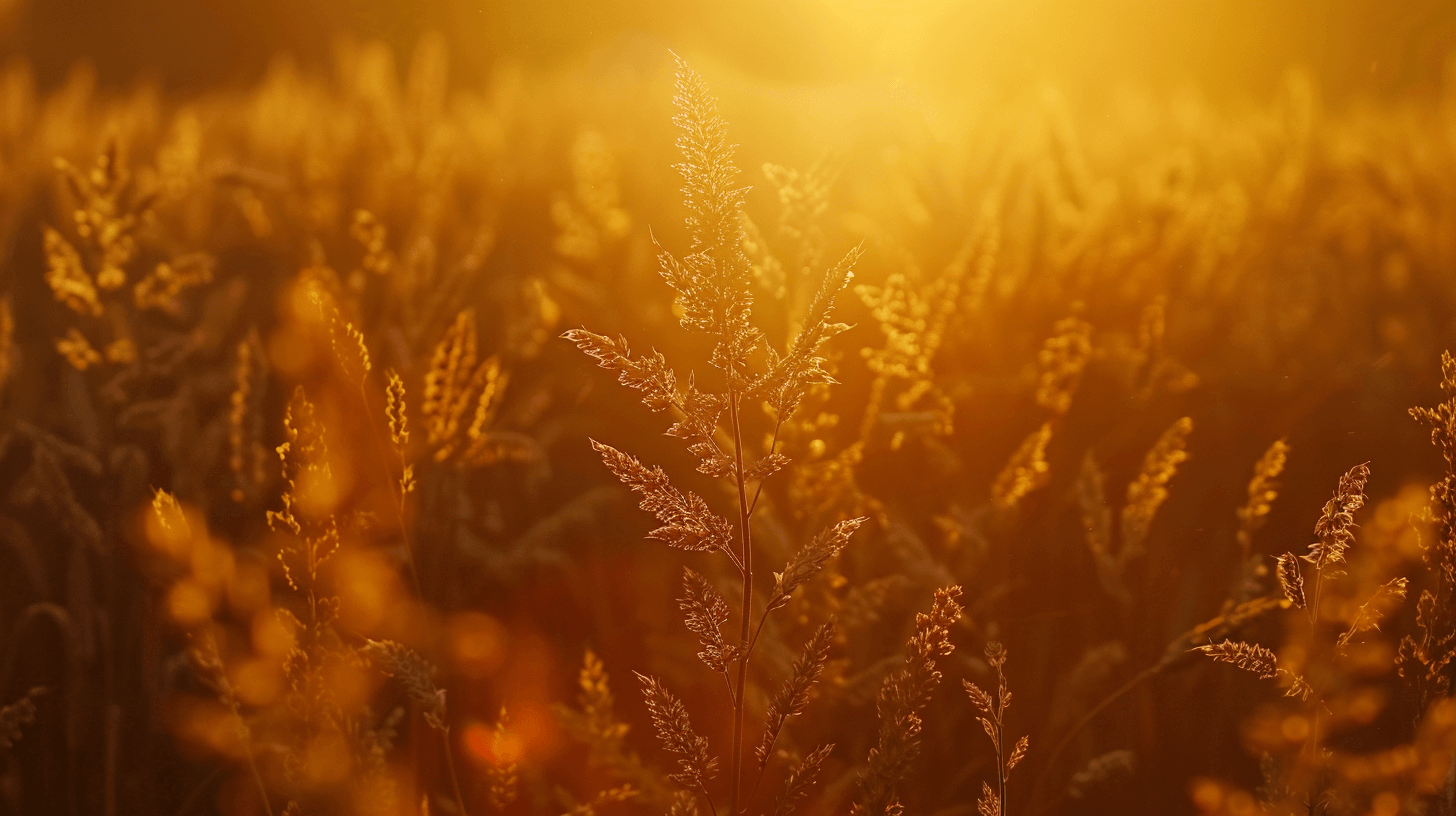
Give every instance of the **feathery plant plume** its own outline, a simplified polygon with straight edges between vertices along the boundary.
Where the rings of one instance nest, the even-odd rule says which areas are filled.
[[[1130,553],[1140,553],[1157,511],[1168,495],[1167,486],[1176,473],[1179,465],[1189,457],[1186,451],[1187,439],[1193,428],[1192,418],[1185,417],[1178,420],[1164,432],[1145,457],[1138,475],[1127,488],[1126,501],[1121,514],[1124,550]]]
[[[1040,370],[1036,398],[1037,404],[1051,414],[1051,418],[1027,436],[1013,453],[994,481],[991,489],[993,504],[1002,509],[1012,509],[1026,496],[1045,485],[1051,473],[1046,457],[1046,449],[1052,437],[1055,423],[1068,412],[1086,366],[1092,356],[1091,325],[1077,317],[1069,317],[1057,322],[1050,337],[1046,340],[1038,356]]]
[[[1038,356],[1041,369],[1036,398],[1038,404],[1058,417],[1066,413],[1088,362],[1092,358],[1091,325],[1077,317],[1069,317],[1057,322],[1053,329],[1054,334],[1047,339]]]
[[[276,532],[289,534],[292,543],[279,551],[278,558],[289,586],[296,591],[305,591],[312,597],[320,567],[334,555],[339,545],[337,526],[327,507],[320,505],[330,491],[329,485],[332,479],[322,425],[317,421],[313,405],[300,385],[287,406],[284,419],[285,441],[277,447],[285,488],[280,497],[284,508],[278,511],[268,510],[266,516],[269,526]]]
[[[802,548],[775,579],[774,592],[754,627],[752,516],[766,480],[790,462],[778,449],[779,431],[801,404],[809,388],[832,383],[820,352],[826,341],[848,327],[834,320],[834,301],[850,281],[860,250],[852,250],[826,273],[801,326],[783,352],[767,348],[765,369],[755,372],[751,357],[765,339],[752,319],[753,267],[745,251],[744,187],[740,187],[726,126],[702,77],[678,58],[675,92],[677,144],[683,159],[675,168],[683,179],[689,249],[681,258],[655,242],[661,275],[673,292],[682,328],[709,335],[715,342],[708,363],[722,373],[723,391],[704,386],[691,374],[684,389],[660,352],[634,357],[626,341],[576,328],[562,336],[618,377],[619,382],[640,392],[649,410],[676,414],[667,435],[681,439],[699,460],[698,472],[730,482],[738,504],[737,529],[696,494],[676,490],[661,467],[644,465],[635,457],[592,439],[592,445],[619,480],[641,496],[641,506],[663,523],[648,536],[685,550],[723,553],[740,573],[739,634],[735,645],[720,634],[733,609],[702,580],[688,576],[687,596],[681,604],[691,630],[705,647],[700,655],[709,668],[727,675],[734,724],[729,752],[728,813],[735,816],[742,812],[744,727],[749,659],[769,613],[786,605],[791,594],[843,548],[863,519],[843,520]],[[706,743],[690,731],[686,709],[656,681],[643,676],[644,693],[665,746],[679,756],[684,771],[672,777],[714,805],[707,787],[717,763],[707,758]],[[772,412],[775,425],[768,451],[755,461],[745,461],[744,400],[761,401]]]
[[[1288,607],[1307,607],[1308,648],[1300,654],[1319,645],[1321,595],[1324,583],[1344,575],[1336,567],[1346,561],[1346,553],[1354,541],[1354,513],[1365,504],[1364,490],[1370,474],[1368,466],[1361,463],[1343,474],[1334,495],[1324,506],[1314,528],[1315,538],[1307,555],[1297,558],[1290,552],[1279,557],[1275,570]],[[1304,739],[1311,772],[1305,802],[1318,802],[1326,793],[1330,784],[1321,770],[1325,761],[1322,746],[1321,720],[1331,704],[1325,697],[1328,689],[1315,687],[1295,668],[1281,665],[1275,654],[1265,647],[1226,638],[1220,643],[1209,643],[1193,648],[1217,661],[1228,663],[1267,679],[1276,679],[1287,697],[1295,697],[1304,702],[1311,729]],[[1357,634],[1375,629],[1390,603],[1406,595],[1407,580],[1400,576],[1382,585],[1357,609],[1346,631],[1330,644],[1334,653],[1339,654]],[[1311,578],[1303,574],[1306,569],[1314,571]],[[1302,567],[1301,559],[1312,566]]]
[[[1424,704],[1449,695],[1452,688],[1452,667],[1456,665],[1456,360],[1449,351],[1443,351],[1441,358],[1443,400],[1433,408],[1415,407],[1409,410],[1410,415],[1430,428],[1431,441],[1440,453],[1445,466],[1444,476],[1429,488],[1429,504],[1425,511],[1425,518],[1432,523],[1432,542],[1423,546],[1422,561],[1431,578],[1429,587],[1423,588],[1417,602],[1416,635],[1404,635],[1399,646],[1397,668],[1400,674],[1413,682]]]
[[[697,655],[709,668],[726,676],[730,665],[737,657],[737,645],[727,643],[721,629],[728,621],[731,612],[728,603],[724,597],[710,586],[707,580],[689,568],[685,567],[684,596],[679,602],[679,609],[685,613],[685,624],[689,631],[698,636],[703,649]]]
[[[102,363],[102,357],[91,345],[84,335],[72,328],[67,330],[67,336],[56,341],[56,350],[75,369],[79,371],[85,371]]]
[[[1302,557],[1319,571],[1344,562],[1344,554],[1353,542],[1353,513],[1364,505],[1364,489],[1369,476],[1369,468],[1363,464],[1355,467],[1342,476],[1335,494],[1325,505],[1315,528],[1316,541],[1310,545],[1309,553]]]
[[[330,346],[335,360],[348,378],[354,382],[361,382],[372,370],[372,361],[362,332],[351,322],[342,317],[337,306],[320,288],[314,287],[308,296],[318,310],[320,319],[327,321]]]
[[[389,371],[386,392],[386,416],[391,442],[400,464],[401,472],[398,482],[400,496],[407,495],[415,490],[416,485],[413,465],[407,460],[407,449],[409,438],[406,391],[402,380],[396,372]]]
[[[833,623],[825,623],[819,627],[805,646],[803,652],[794,664],[792,674],[770,703],[763,738],[756,752],[759,763],[760,778],[771,756],[773,747],[787,718],[800,714],[805,710],[810,700],[810,694],[824,667],[833,638],[834,628]]]
[[[833,749],[834,744],[824,744],[815,749],[790,770],[785,780],[783,791],[776,800],[772,816],[793,816],[799,806],[808,795],[822,767],[824,761]]]
[[[1250,557],[1253,535],[1264,523],[1278,494],[1278,479],[1286,463],[1290,448],[1285,439],[1279,439],[1272,444],[1255,464],[1254,473],[1247,487],[1247,501],[1237,512],[1239,528],[1236,534],[1243,560],[1247,561]]]
[[[1120,557],[1125,550],[1114,552],[1112,539],[1113,519],[1112,509],[1107,501],[1104,474],[1090,450],[1084,456],[1077,482],[1077,494],[1081,520],[1089,550],[1093,556],[1099,579],[1106,591],[1121,602],[1131,603],[1131,595],[1122,580],[1123,559]]]
[[[626,737],[630,729],[628,725],[617,720],[614,709],[615,703],[604,663],[589,650],[585,653],[578,677],[579,692],[575,709],[559,704],[554,711],[567,733],[587,748],[589,762],[594,766],[606,768],[639,791],[644,800],[655,805],[672,799],[658,774],[645,766],[640,758],[626,747]],[[691,802],[693,794],[679,790],[678,794],[688,796]]]
[[[717,774],[717,757],[709,757],[707,740],[693,730],[687,710],[680,700],[669,692],[655,678],[635,673],[642,685],[652,723],[664,748],[670,752],[678,755],[681,771],[669,777],[712,802],[705,785]]]
[[[423,398],[420,411],[428,445],[434,450],[433,457],[436,462],[444,462],[455,456],[469,463],[486,463],[502,457],[497,443],[490,431],[508,380],[497,356],[478,361],[477,330],[473,310],[463,310],[457,317],[433,351],[425,378]]]
[[[1277,557],[1276,576],[1282,591],[1285,596],[1295,608],[1305,608],[1306,602],[1304,580],[1297,558],[1292,552],[1287,552]]]
[[[1354,540],[1354,512],[1363,506],[1365,499],[1364,490],[1370,474],[1369,467],[1361,463],[1342,475],[1334,495],[1325,505],[1314,529],[1316,540],[1310,544],[1308,553],[1300,558],[1312,564],[1315,572],[1314,587],[1309,607],[1311,621],[1318,624],[1322,585],[1325,578],[1338,578],[1342,573],[1332,568],[1345,561],[1345,553]]]
[[[680,790],[674,796],[669,812],[669,816],[696,816],[700,813],[696,798],[690,791]]]
[[[239,502],[255,492],[263,484],[266,453],[261,441],[262,418],[259,411],[263,387],[266,380],[266,356],[256,330],[250,330],[247,338],[237,344],[236,361],[233,371],[233,390],[229,396],[228,431],[229,455],[228,463],[234,484],[232,499]]]
[[[641,495],[641,508],[655,515],[663,525],[647,534],[649,538],[660,540],[672,547],[693,551],[723,551],[731,556],[732,526],[727,520],[711,512],[703,499],[692,492],[684,494],[672,486],[666,473],[660,466],[645,466],[637,458],[592,439],[592,446],[602,457],[608,469],[630,488]]]
[[[45,280],[57,299],[79,315],[100,316],[103,311],[94,281],[84,267],[79,252],[57,231],[48,227],[44,233],[44,247],[47,263]]]
[[[488,797],[492,807],[498,811],[502,810],[517,798],[518,790],[518,764],[514,757],[506,755],[507,731],[508,717],[506,709],[502,707],[495,727],[492,733],[492,760],[487,768]],[[616,795],[622,797],[604,799],[599,795],[599,803],[606,801],[624,801],[635,796],[636,791],[624,785],[622,789],[618,789]]]
[[[1262,679],[1278,679],[1285,688],[1285,696],[1308,700],[1313,693],[1312,687],[1299,674],[1280,666],[1274,653],[1263,646],[1226,639],[1218,643],[1206,644],[1193,649],[1219,662],[1225,662],[1252,673]]]
[[[992,500],[998,507],[1009,509],[1019,503],[1021,499],[1045,484],[1050,474],[1050,469],[1045,457],[1046,449],[1052,435],[1052,424],[1047,421],[1023,440],[996,478],[992,486]]]
[[[795,553],[782,571],[774,574],[775,584],[769,599],[766,612],[785,606],[796,589],[820,571],[830,558],[838,555],[848,543],[852,534],[867,520],[864,516],[841,521],[821,533],[810,543]]]
[[[1346,632],[1340,636],[1336,644],[1337,648],[1341,648],[1348,644],[1357,633],[1378,630],[1380,621],[1392,603],[1406,597],[1408,578],[1398,577],[1390,580],[1378,587],[1374,594],[1359,606]]]
[[[981,713],[978,719],[997,753],[998,785],[994,790],[983,781],[982,795],[978,803],[978,810],[981,816],[1005,816],[1007,804],[1007,780],[1012,770],[1025,757],[1029,744],[1028,736],[1021,736],[1007,752],[1005,728],[1005,713],[1010,704],[1012,697],[1004,672],[1007,655],[1001,643],[992,641],[985,648],[985,657],[996,673],[997,684],[995,697],[970,681],[963,680],[963,685],[973,703]]]
[[[369,639],[361,652],[376,662],[384,673],[396,679],[409,696],[410,700],[418,706],[428,724],[438,730],[444,732],[449,730],[446,714],[446,691],[436,686],[434,681],[435,667],[423,659],[419,654],[408,648],[392,641],[381,641]]]
[[[752,302],[750,265],[742,250],[743,228],[741,212],[747,187],[736,187],[739,172],[734,162],[734,146],[728,142],[727,127],[702,77],[674,54],[677,64],[674,104],[678,110],[672,121],[679,131],[677,146],[684,160],[674,167],[683,178],[682,194],[687,211],[686,224],[690,240],[688,253],[680,261],[658,244],[658,258],[664,279],[676,292],[682,327],[715,336],[717,343],[711,357],[713,365],[728,374],[731,390],[744,390],[749,382],[745,369],[748,356],[761,343],[762,335],[749,321]]]
[[[604,368],[617,373],[620,384],[641,392],[644,403],[655,413],[672,407],[682,408],[675,375],[662,354],[655,351],[644,357],[633,358],[627,340],[621,336],[616,340],[581,329],[571,329],[562,335]]]
[[[904,812],[896,790],[919,754],[922,725],[921,713],[942,677],[935,664],[938,658],[948,657],[955,649],[949,638],[950,628],[961,618],[962,608],[957,600],[961,594],[960,586],[948,586],[937,590],[929,613],[917,613],[914,633],[907,644],[904,665],[885,679],[878,696],[877,707],[880,722],[876,746],[869,751],[866,768],[858,775],[856,796],[851,812],[855,816],[899,816]]]

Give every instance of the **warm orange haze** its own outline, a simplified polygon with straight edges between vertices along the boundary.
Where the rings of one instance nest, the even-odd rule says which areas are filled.
[[[0,0],[0,814],[235,816],[1017,816],[1157,814],[1456,816],[1456,347],[1456,10],[1445,3],[855,0],[704,3]]]

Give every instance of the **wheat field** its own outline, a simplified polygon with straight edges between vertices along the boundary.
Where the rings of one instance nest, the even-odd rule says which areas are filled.
[[[1456,815],[1456,356],[1456,52],[1445,53],[1456,19],[1434,2],[1399,12],[1368,3],[1227,6],[1248,31],[1285,31],[1285,46],[1254,49],[1203,12],[1118,0],[1108,20],[1148,16],[1147,30],[1100,29],[1072,5],[832,0],[695,11],[559,3],[576,22],[506,3],[336,6],[126,4],[0,0],[0,244],[0,813],[31,815],[1049,816],[1053,814]],[[1069,22],[1019,57],[975,29],[1036,33],[1056,11]],[[1176,83],[1149,66],[1189,68]]]

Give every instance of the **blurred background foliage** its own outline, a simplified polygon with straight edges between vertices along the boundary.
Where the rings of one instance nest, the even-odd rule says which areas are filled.
[[[264,521],[278,507],[285,408],[302,385],[330,434],[328,461],[339,485],[325,504],[351,523],[335,575],[346,640],[396,638],[440,665],[471,812],[485,810],[503,704],[515,732],[522,812],[568,813],[609,786],[630,780],[639,802],[602,806],[662,813],[665,783],[629,670],[653,671],[699,710],[711,710],[716,680],[695,664],[676,610],[679,558],[642,538],[649,525],[594,457],[586,437],[627,443],[648,462],[684,462],[657,425],[556,336],[569,327],[626,334],[639,348],[696,351],[675,327],[651,238],[679,246],[684,232],[674,162],[669,48],[696,66],[719,96],[751,190],[747,209],[761,245],[759,310],[777,341],[798,318],[806,291],[798,266],[821,267],[824,255],[863,245],[833,362],[841,385],[786,440],[800,474],[769,490],[761,546],[775,562],[828,521],[863,512],[874,518],[781,630],[768,633],[763,676],[754,680],[765,700],[816,620],[842,617],[837,663],[793,750],[835,741],[823,792],[812,812],[840,812],[875,733],[875,694],[935,586],[965,585],[967,611],[946,676],[985,681],[984,640],[1002,639],[1012,653],[1013,729],[1032,734],[1017,799],[1040,812],[1212,812],[1253,801],[1262,756],[1289,751],[1292,714],[1255,681],[1186,657],[1186,632],[1272,590],[1266,556],[1302,548],[1338,474],[1360,461],[1374,472],[1361,542],[1371,554],[1352,574],[1365,587],[1421,568],[1416,528],[1407,523],[1442,472],[1426,431],[1405,410],[1436,403],[1440,354],[1456,337],[1456,11],[1448,2],[1159,3],[1151,0],[819,0],[715,3],[0,0],[0,287],[8,298],[3,445],[0,445],[0,704],[48,688],[24,742],[5,758],[1,805],[18,813],[260,812],[189,636],[214,625],[279,809],[295,793],[324,812],[368,811],[323,760],[333,755],[300,737],[280,654],[261,621],[293,603],[274,556],[288,546]],[[412,590],[383,467],[371,439],[385,399],[384,370],[401,374],[416,411],[434,352],[450,331],[477,341],[506,378],[489,408],[489,445],[469,454],[414,426],[418,485],[406,521],[418,553],[419,585]],[[947,682],[927,719],[924,756],[904,788],[907,808],[920,814],[968,814],[989,760],[958,682]],[[1094,478],[1118,511],[1125,490],[1164,431],[1189,416],[1188,455],[1126,560],[1089,541],[1085,494]],[[1344,757],[1369,756],[1415,742],[1422,701],[1397,678],[1384,651],[1347,689],[1380,703],[1350,714],[1333,741]],[[632,747],[648,770],[601,761],[574,742],[554,707],[575,699],[578,667],[589,648],[612,677]],[[1247,553],[1238,515],[1255,462],[1278,438],[1293,448],[1277,500]],[[46,272],[67,256],[48,229],[77,250],[91,276],[116,260],[128,288],[101,291],[98,315],[57,298]],[[450,812],[436,745],[417,717],[385,764]],[[332,363],[334,326],[306,294],[324,291],[373,356],[374,378],[360,389]],[[146,526],[154,487],[176,497],[206,532],[184,547]],[[1352,787],[1348,812],[1369,812],[1386,788],[1423,803],[1414,775]],[[369,701],[379,727],[403,699],[378,679],[334,678]],[[123,249],[75,213],[136,221]],[[1284,633],[1270,620],[1250,621],[1245,635],[1278,646]],[[325,757],[300,784],[287,757]],[[1396,612],[1388,652],[1415,612]],[[708,715],[701,730],[721,744],[724,725]],[[689,485],[714,502],[722,490],[707,479]],[[1112,772],[1078,776],[1119,750]]]

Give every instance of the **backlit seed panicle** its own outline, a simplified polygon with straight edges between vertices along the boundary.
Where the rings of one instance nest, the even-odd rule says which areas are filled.
[[[181,506],[173,494],[157,488],[154,492],[152,504],[153,513],[163,531],[185,537],[190,535],[190,528]]]
[[[706,783],[716,775],[717,759],[708,755],[708,741],[693,730],[686,707],[655,678],[635,673],[642,685],[644,696],[653,725],[664,748],[677,756],[681,770],[669,777],[689,789],[707,795]]]
[[[685,613],[685,623],[689,631],[698,636],[702,649],[697,655],[713,671],[727,673],[729,664],[738,658],[738,644],[728,645],[721,630],[730,617],[730,609],[725,598],[711,586],[705,578],[689,568],[684,568],[684,597],[678,601],[679,609]]]
[[[434,684],[435,668],[414,651],[393,641],[371,640],[367,641],[361,652],[376,663],[382,671],[397,680],[413,702],[418,705],[428,724],[440,731],[447,730],[446,692]]]
[[[851,537],[868,518],[858,517],[838,522],[822,532],[798,551],[787,563],[783,571],[775,573],[775,585],[768,602],[768,610],[780,608],[787,604],[794,591],[819,572],[830,559],[838,555],[847,545]]]
[[[1270,446],[1255,465],[1253,475],[1247,487],[1247,501],[1237,514],[1240,526],[1236,536],[1245,558],[1251,550],[1253,533],[1263,524],[1278,494],[1278,479],[1284,468],[1290,449],[1285,439],[1279,439]]]
[[[924,373],[928,361],[922,341],[931,311],[931,305],[910,289],[905,274],[896,272],[890,275],[882,286],[858,285],[853,291],[870,310],[885,338],[882,348],[866,348],[861,351],[870,369],[880,376],[910,377]]]
[[[85,269],[79,253],[58,231],[47,227],[44,233],[44,247],[47,263],[46,282],[57,299],[79,314],[99,317],[103,311],[95,283]]]
[[[266,381],[266,355],[256,331],[251,329],[247,338],[238,343],[232,377],[233,389],[229,397],[228,428],[229,468],[234,484],[232,496],[235,501],[241,501],[262,485],[266,478],[265,469],[266,449],[261,442],[263,419],[259,411],[263,385]]]
[[[1255,674],[1263,679],[1274,679],[1277,675],[1277,660],[1273,652],[1262,646],[1226,639],[1221,642],[1202,645],[1193,649],[1217,661],[1228,663]]]
[[[336,308],[330,318],[330,341],[332,350],[336,360],[347,376],[356,380],[361,379],[372,370],[372,364],[368,349],[362,332],[357,329],[353,323],[342,319]]]
[[[363,270],[376,275],[386,275],[393,269],[395,261],[393,254],[387,249],[387,228],[371,213],[362,209],[355,212],[353,222],[350,228],[350,234],[361,246],[365,252],[362,262]]]
[[[185,290],[209,283],[212,279],[212,264],[201,257],[192,257],[177,260],[171,263],[159,263],[141,280],[133,288],[133,301],[138,309],[155,309],[175,314],[179,308],[178,298]]]
[[[1054,326],[1053,335],[1046,340],[1038,356],[1041,370],[1036,395],[1037,403],[1055,415],[1066,414],[1083,373],[1093,353],[1091,338],[1092,328],[1090,324],[1076,317],[1067,317]]]
[[[509,718],[506,709],[502,707],[492,733],[491,744],[491,760],[486,769],[488,797],[492,807],[499,812],[517,799],[518,789],[518,762],[514,751],[508,747],[511,740],[507,730]],[[612,801],[624,801],[620,799]]]
[[[1381,619],[1395,602],[1406,597],[1408,578],[1396,577],[1383,584],[1363,603],[1359,606],[1346,632],[1342,634],[1337,643],[1337,647],[1345,647],[1358,633],[1377,630]]]
[[[1167,485],[1176,474],[1179,465],[1187,459],[1186,444],[1193,427],[1192,419],[1184,416],[1166,430],[1145,457],[1138,475],[1128,487],[1126,501],[1122,513],[1123,548],[1132,552],[1140,552],[1157,511],[1168,496]]]
[[[56,342],[56,351],[74,368],[80,372],[101,364],[103,360],[101,354],[94,349],[88,339],[75,328],[67,329],[67,335]]]
[[[1006,804],[1005,792],[1009,775],[1025,756],[1029,747],[1029,738],[1023,735],[1011,746],[1007,747],[1005,731],[1005,714],[1011,703],[1012,695],[1004,670],[1007,659],[1006,649],[998,642],[992,641],[984,648],[986,660],[996,673],[997,684],[995,697],[972,682],[963,680],[963,685],[973,703],[980,712],[978,719],[997,754],[998,786],[993,790],[988,783],[983,783],[983,793],[978,805],[979,811],[997,816],[1004,816]]]
[[[401,454],[408,443],[409,437],[406,404],[406,393],[404,384],[397,372],[390,370],[388,374],[388,380],[386,390],[386,415],[391,441]]]
[[[766,718],[764,737],[755,751],[760,768],[766,767],[772,755],[773,748],[787,719],[805,712],[810,700],[810,695],[824,668],[835,632],[833,623],[825,623],[819,627],[805,645],[801,654],[794,664],[791,675],[771,701]]]
[[[1342,475],[1334,495],[1325,505],[1315,527],[1316,540],[1310,545],[1308,553],[1302,557],[1320,571],[1345,561],[1345,553],[1354,541],[1354,513],[1363,506],[1365,499],[1364,490],[1370,474],[1369,466],[1362,464],[1354,467]]]
[[[712,364],[728,373],[732,386],[737,390],[748,384],[744,370],[749,356],[761,341],[761,334],[751,325],[752,287],[751,265],[743,250],[744,225],[741,212],[747,188],[737,186],[739,172],[734,162],[734,146],[728,141],[726,124],[718,112],[717,102],[700,75],[678,57],[674,100],[677,113],[672,120],[679,130],[677,145],[684,160],[675,166],[685,182],[682,191],[687,211],[686,224],[690,238],[689,253],[679,259],[658,245],[658,260],[662,276],[676,292],[682,327],[714,335],[717,341],[711,357]]]
[[[793,816],[804,799],[806,799],[819,775],[824,762],[834,748],[834,743],[821,745],[807,755],[789,771],[784,782],[782,792],[776,801],[773,816]]]
[[[1284,690],[1284,695],[1308,701],[1314,694],[1314,689],[1303,676],[1279,665],[1273,652],[1262,646],[1226,639],[1221,642],[1202,645],[1193,649],[1210,657],[1216,661],[1228,663],[1252,673],[1263,679],[1275,679]]]
[[[722,551],[734,557],[731,549],[733,529],[727,520],[713,513],[703,499],[694,493],[683,493],[672,486],[665,471],[659,466],[645,466],[637,458],[592,439],[591,445],[602,457],[608,469],[633,491],[640,494],[640,508],[654,514],[663,525],[649,533],[647,537],[662,541],[673,547],[696,551]]]
[[[288,585],[296,591],[311,590],[317,583],[321,567],[337,553],[340,543],[337,521],[317,493],[326,490],[332,479],[322,424],[317,420],[313,406],[300,385],[286,408],[284,421],[285,441],[276,448],[285,487],[281,494],[282,510],[267,510],[266,518],[271,530],[287,535],[286,542],[277,555]]]
[[[762,395],[779,418],[786,418],[794,413],[810,387],[815,384],[835,382],[824,366],[828,362],[819,352],[828,340],[849,328],[847,324],[834,321],[835,301],[853,277],[853,268],[862,253],[857,247],[829,271],[811,303],[804,325],[781,358],[770,346],[768,357],[768,371],[750,394]]]
[[[433,460],[443,462],[458,456],[474,460],[493,440],[490,431],[498,410],[507,379],[496,356],[478,362],[476,327],[473,310],[459,312],[455,321],[435,348],[426,374],[421,414],[428,444],[434,449]],[[464,427],[466,412],[473,408],[469,425]]]
[[[938,658],[950,656],[954,648],[949,638],[950,628],[961,618],[962,608],[957,600],[962,592],[960,586],[949,586],[937,590],[929,613],[917,613],[915,631],[907,644],[904,665],[885,679],[877,699],[877,709],[880,721],[877,742],[869,754],[866,767],[858,776],[857,789],[851,811],[856,816],[897,816],[904,810],[898,798],[898,787],[919,754],[922,725],[921,712],[941,679],[936,663]]]
[[[1046,457],[1046,449],[1052,437],[1052,423],[1043,424],[1024,439],[997,476],[992,486],[992,500],[999,507],[1006,509],[1014,507],[1024,498],[1045,484],[1050,475],[1050,469]]]
[[[1276,576],[1282,591],[1291,604],[1297,608],[1303,608],[1306,604],[1305,584],[1298,559],[1292,552],[1286,552],[1278,557],[1276,567]]]
[[[662,411],[682,403],[678,393],[676,377],[662,353],[654,351],[646,356],[633,357],[626,339],[620,336],[617,340],[582,329],[571,329],[561,335],[598,362],[601,367],[617,373],[620,384],[641,392],[644,403],[653,411]]]
[[[1456,358],[1447,350],[1441,354],[1441,389],[1444,399],[1433,407],[1413,407],[1409,412],[1411,416],[1429,427],[1431,442],[1440,453],[1445,464],[1445,475],[1429,487],[1429,503],[1424,514],[1432,524],[1432,540],[1423,548],[1422,560],[1434,586],[1422,590],[1418,598],[1415,632],[1403,636],[1398,650],[1397,672],[1415,685],[1423,704],[1446,697],[1451,687],[1450,665],[1456,658],[1456,610],[1450,600],[1456,596]]]
[[[661,775],[654,769],[647,767],[643,761],[626,747],[625,740],[630,726],[617,720],[614,711],[614,700],[603,662],[589,650],[585,654],[582,667],[578,675],[577,707],[556,706],[556,712],[565,730],[586,747],[592,766],[610,769],[618,778],[630,783],[641,792],[647,801],[662,801],[672,796],[665,788]]]

